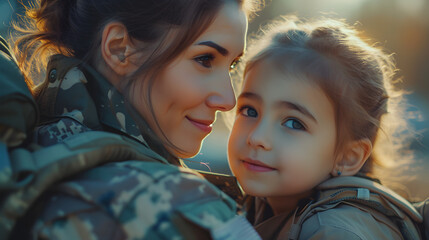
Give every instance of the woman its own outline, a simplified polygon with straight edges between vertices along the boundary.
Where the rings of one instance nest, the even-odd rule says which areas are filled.
[[[232,231],[239,232],[247,223],[234,225],[236,208],[232,200],[196,173],[181,167],[180,158],[193,156],[198,153],[202,141],[210,132],[217,111],[226,111],[234,108],[235,100],[229,73],[244,51],[248,16],[253,4],[245,0],[160,0],[156,1],[126,0],[92,1],[82,0],[41,0],[27,14],[35,23],[36,28],[16,42],[18,60],[27,77],[33,63],[28,60],[50,58],[47,67],[47,76],[43,84],[33,90],[40,108],[42,124],[35,133],[36,143],[45,146],[55,144],[77,134],[95,130],[112,132],[134,139],[153,156],[155,151],[160,157],[151,161],[130,161],[110,163],[95,168],[58,184],[39,200],[25,219],[15,230],[14,238],[19,239],[125,239],[203,239],[224,237]],[[31,231],[21,231],[22,226],[31,226]],[[50,56],[52,52],[60,54]]]

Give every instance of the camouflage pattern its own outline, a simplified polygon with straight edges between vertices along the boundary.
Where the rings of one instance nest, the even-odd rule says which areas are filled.
[[[223,192],[225,193],[232,198],[235,202],[239,203],[240,208],[244,200],[244,193],[240,186],[237,184],[237,180],[235,176],[209,172],[203,171],[198,171],[206,180],[213,184]]]
[[[65,58],[61,55],[57,55],[52,57],[47,70],[48,74],[37,100],[41,113],[41,120],[45,122],[50,122],[56,119],[70,119],[75,121],[77,125],[72,125],[71,121],[60,121],[53,125],[58,126],[59,132],[55,133],[52,127],[51,133],[60,139],[68,134],[73,135],[85,129],[79,129],[78,125],[94,130],[104,130],[108,128],[120,131],[147,146],[136,124],[129,115],[123,96],[97,72],[89,66],[82,64],[79,60],[71,58]],[[36,134],[43,134],[36,130]]]
[[[195,171],[170,163],[165,159],[155,158],[151,161],[135,161],[111,162],[91,169],[57,184],[39,198],[25,217],[20,220],[14,230],[12,239],[236,239],[243,236],[249,239],[259,239],[250,225],[242,216],[237,216],[237,204],[229,197]],[[123,97],[98,73],[90,67],[75,59],[57,55],[52,58],[48,66],[47,79],[38,96],[37,100],[41,113],[41,120],[45,123],[37,128],[34,135],[35,142],[43,146],[51,146],[69,139],[79,134],[97,130],[119,133],[136,141],[142,152],[147,152],[149,156],[158,155],[150,149],[140,133],[139,129],[127,110]],[[236,183],[230,179],[228,185]]]
[[[15,61],[13,56],[6,41],[0,36],[0,140],[8,146],[18,146],[26,137],[27,133],[33,129],[37,122],[38,114],[36,104]]]
[[[8,148],[20,145],[27,138],[27,133],[33,129],[37,122],[38,118],[38,113],[36,104],[15,61],[14,57],[6,41],[0,35],[0,186],[12,177],[12,165],[9,159],[8,152]],[[0,198],[3,196],[0,193]]]

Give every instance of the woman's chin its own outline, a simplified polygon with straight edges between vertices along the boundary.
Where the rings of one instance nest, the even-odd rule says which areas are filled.
[[[201,148],[201,144],[195,146],[177,147],[180,149],[176,149],[172,151],[174,154],[176,156],[180,158],[191,158],[195,156],[199,153]]]

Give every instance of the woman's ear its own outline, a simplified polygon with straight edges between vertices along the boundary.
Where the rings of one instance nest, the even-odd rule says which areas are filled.
[[[359,172],[362,167],[369,157],[372,151],[372,143],[368,138],[358,140],[354,141],[347,145],[347,146],[340,158],[338,158],[333,169],[331,173],[332,176],[352,176]]]
[[[104,61],[111,70],[115,73],[120,76],[126,76],[135,71],[137,67],[128,57],[136,52],[136,47],[131,40],[126,27],[122,23],[116,22],[109,22],[104,28],[102,35],[101,50],[101,54]]]

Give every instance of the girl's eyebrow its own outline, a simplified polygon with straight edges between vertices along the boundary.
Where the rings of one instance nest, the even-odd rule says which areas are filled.
[[[255,93],[249,92],[243,92],[239,95],[238,99],[243,98],[247,98],[255,100],[261,102],[263,102],[262,97]]]
[[[318,123],[316,119],[312,113],[311,115],[311,113],[308,109],[303,106],[299,104],[288,101],[279,101],[274,105],[281,107],[285,107],[287,108],[296,110],[300,112],[308,117],[313,120],[316,124]]]
[[[295,103],[288,101],[279,101],[275,103],[275,106],[281,107],[285,107],[289,109],[293,109],[296,110],[300,112],[311,119],[317,124],[318,122],[314,116],[308,109],[301,105],[297,103]],[[245,98],[251,99],[259,102],[263,102],[263,101],[262,97],[255,93],[251,92],[244,92],[239,95],[238,99]]]

